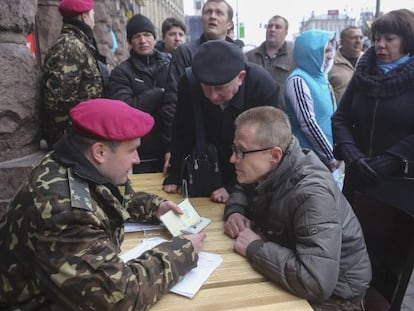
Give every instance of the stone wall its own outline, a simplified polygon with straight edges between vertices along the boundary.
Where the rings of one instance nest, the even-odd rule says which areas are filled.
[[[38,83],[42,61],[48,49],[59,36],[62,24],[62,18],[57,9],[59,0],[1,0],[0,5],[0,69],[0,142],[0,217],[6,208],[11,199],[33,167],[44,154],[40,147],[39,121]],[[157,20],[163,16],[174,16],[183,19],[182,0],[156,0],[95,0],[95,26],[94,31],[100,53],[106,56],[109,70],[123,61],[129,56],[129,47],[126,41],[126,25],[129,15],[140,12],[146,14],[150,19]],[[36,29],[37,54],[35,59],[26,45],[26,36]],[[111,29],[117,38],[118,46],[117,51],[112,51],[113,45],[111,35]],[[157,16],[147,15],[144,9],[151,9]],[[159,30],[161,25],[156,25]]]
[[[0,85],[1,94],[0,107],[0,190],[0,214],[5,208],[8,202],[20,185],[23,178],[27,176],[33,161],[36,161],[36,155],[39,149],[38,136],[38,128],[37,85],[38,68],[34,59],[26,45],[25,36],[34,28],[37,5],[37,0],[2,0],[0,4]],[[14,165],[9,163],[18,158],[23,158],[28,161],[21,161]]]

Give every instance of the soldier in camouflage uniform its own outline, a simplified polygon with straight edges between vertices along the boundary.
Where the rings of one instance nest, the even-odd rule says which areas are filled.
[[[133,191],[127,177],[128,171],[139,159],[137,152],[141,137],[150,131],[155,121],[151,116],[117,100],[95,99],[78,104],[71,112],[72,132],[59,140],[54,151],[49,152],[33,171],[14,199],[8,211],[0,220],[0,310],[144,310],[154,303],[196,265],[205,233],[176,237],[125,263],[118,257],[124,233],[123,224],[128,220],[151,222],[157,221],[161,215],[169,210],[181,212],[176,204],[151,194]],[[121,195],[116,185],[125,184],[125,194]]]
[[[41,86],[42,134],[48,144],[48,148],[52,149],[53,145],[62,135],[69,126],[69,110],[81,101],[94,98],[103,97],[104,83],[109,75],[105,65],[105,57],[99,54],[93,32],[94,22],[94,0],[62,0],[59,4],[59,11],[63,17],[63,24],[61,34],[45,56],[41,79]]]

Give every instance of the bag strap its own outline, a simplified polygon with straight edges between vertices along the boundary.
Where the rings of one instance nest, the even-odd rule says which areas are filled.
[[[199,89],[199,85],[192,71],[191,67],[186,67],[185,72],[188,82],[188,86],[190,97],[190,101],[191,101],[194,113],[194,120],[196,135],[196,148],[198,156],[206,156],[206,149],[204,129],[204,124],[201,110],[200,99],[199,93],[197,92]]]

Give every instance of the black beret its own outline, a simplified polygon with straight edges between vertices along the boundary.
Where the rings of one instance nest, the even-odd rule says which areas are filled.
[[[151,33],[156,39],[156,34],[154,25],[153,24],[149,18],[141,14],[137,14],[134,16],[128,21],[127,26],[127,39],[130,44],[130,42],[132,37],[136,34],[142,32],[146,32]]]
[[[199,81],[207,85],[222,85],[227,83],[234,79],[240,72],[245,69],[246,58],[241,49],[234,43],[223,40],[211,40],[202,44],[194,55],[191,67],[194,74]]]

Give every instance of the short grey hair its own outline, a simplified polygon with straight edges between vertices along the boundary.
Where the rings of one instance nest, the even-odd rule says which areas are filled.
[[[238,116],[235,121],[235,128],[237,130],[245,126],[254,126],[256,135],[255,140],[260,146],[258,147],[265,148],[274,146],[278,146],[285,152],[291,142],[292,136],[291,123],[290,125],[289,119],[285,112],[277,108],[270,106],[253,107],[245,111]]]

